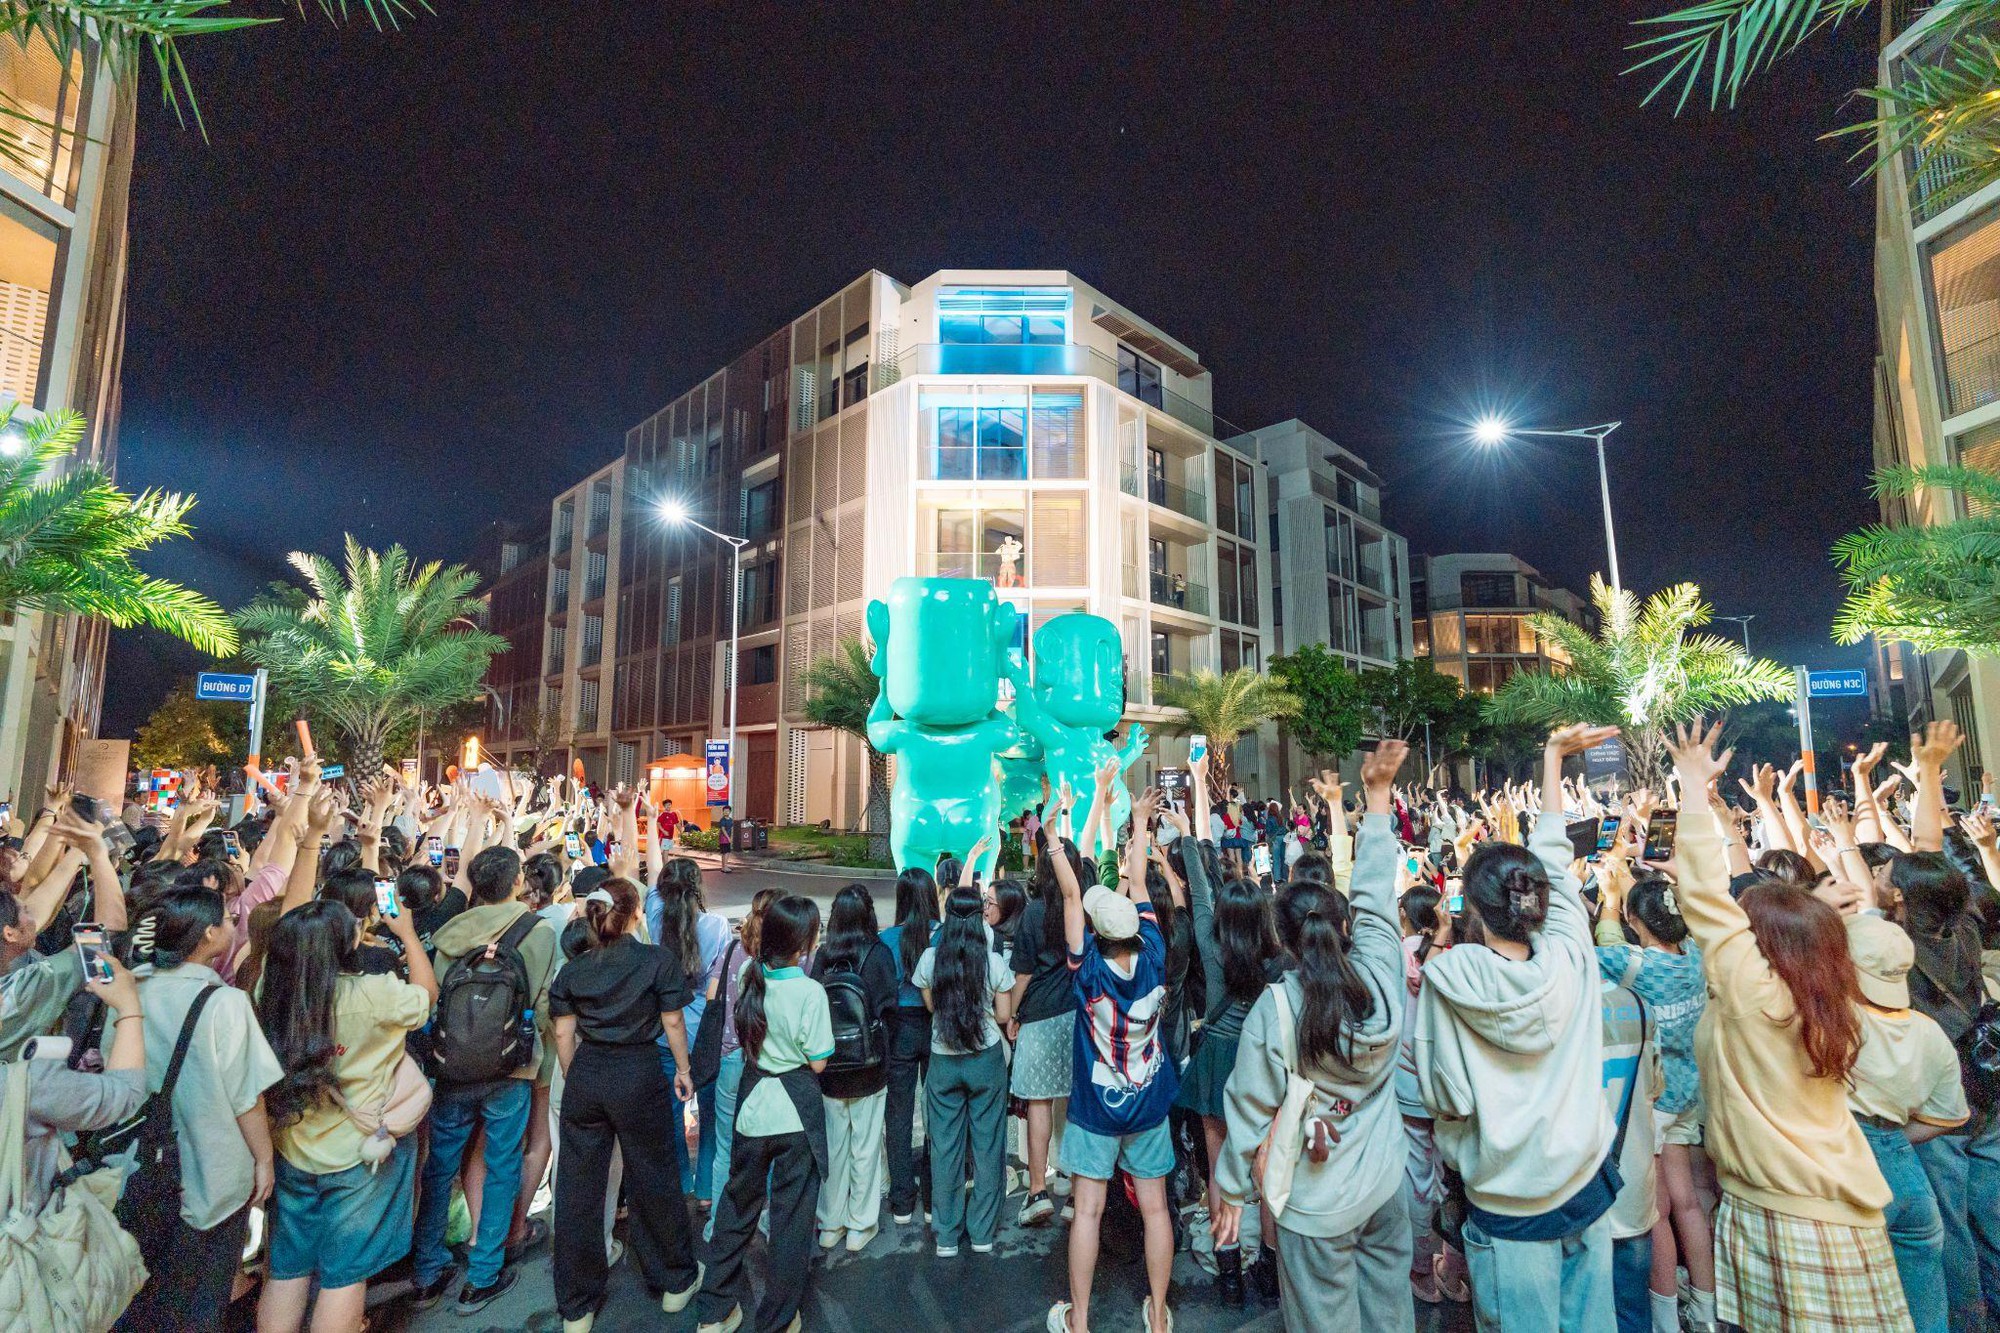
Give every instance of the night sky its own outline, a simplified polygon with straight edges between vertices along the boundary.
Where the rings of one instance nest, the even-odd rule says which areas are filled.
[[[1602,562],[1602,525],[1589,445],[1521,444],[1481,455],[1463,429],[1483,408],[1558,427],[1622,418],[1611,464],[1624,579],[1641,591],[1691,577],[1723,613],[1750,613],[1759,654],[1829,665],[1859,661],[1826,636],[1838,593],[1827,545],[1874,514],[1865,492],[1871,414],[1873,190],[1822,132],[1864,114],[1845,92],[1870,80],[1876,13],[1815,42],[1757,82],[1736,112],[1671,117],[1624,68],[1631,19],[1671,5],[1352,1],[1288,7],[963,6],[774,7],[434,0],[439,10],[387,35],[298,19],[186,46],[211,138],[178,129],[147,82],[131,213],[133,255],[120,469],[124,483],[195,489],[197,535],[148,563],[237,606],[301,547],[337,552],[342,532],[459,559],[492,519],[540,519],[551,493],[615,456],[626,428],[870,267],[912,282],[943,266],[1069,269],[1193,347],[1214,373],[1217,411],[1245,427],[1299,415],[1369,460],[1390,484],[1386,516],[1418,552],[1510,550],[1577,589]],[[103,734],[127,735],[194,657],[136,632],[114,637]]]

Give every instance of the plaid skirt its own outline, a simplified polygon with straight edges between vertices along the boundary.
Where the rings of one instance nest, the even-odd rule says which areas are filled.
[[[1753,1333],[1815,1333],[1834,1330],[1911,1331],[1912,1326],[1886,1227],[1858,1228],[1778,1213],[1724,1193],[1716,1223],[1717,1311],[1719,1319]]]

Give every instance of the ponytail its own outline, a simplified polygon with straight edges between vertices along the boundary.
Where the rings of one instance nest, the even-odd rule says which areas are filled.
[[[202,945],[210,928],[221,925],[227,912],[223,895],[217,890],[201,887],[172,888],[152,899],[142,910],[129,932],[127,954],[131,966],[148,964],[157,969],[171,969],[186,963]]]
[[[819,928],[819,909],[811,899],[793,895],[776,899],[762,916],[752,965],[744,971],[735,1007],[735,1021],[739,1042],[750,1062],[756,1062],[768,1033],[768,1019],[766,1011],[767,970],[789,965],[811,949]]]
[[[1280,902],[1278,911],[1282,936],[1296,963],[1304,1000],[1297,1024],[1300,1069],[1326,1068],[1329,1064],[1352,1065],[1353,1029],[1374,1012],[1374,998],[1348,958],[1332,890],[1317,885],[1305,885],[1292,888]]]
[[[1535,855],[1517,844],[1490,841],[1481,843],[1466,863],[1462,878],[1462,894],[1475,910],[1484,929],[1495,937],[1517,943],[1526,943],[1546,919],[1551,888],[1546,871]]]
[[[582,904],[583,917],[587,928],[586,949],[602,948],[629,934],[640,910],[640,893],[637,885],[626,877],[611,877],[604,880],[586,896]]]

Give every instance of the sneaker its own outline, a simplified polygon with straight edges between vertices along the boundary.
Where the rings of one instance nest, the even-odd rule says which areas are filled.
[[[728,1314],[720,1321],[699,1323],[698,1333],[735,1333],[744,1320],[741,1305],[732,1307]]]
[[[991,1254],[994,1250],[994,1244],[989,1242],[984,1244],[976,1243],[972,1243],[970,1246],[972,1253],[979,1255]]]
[[[594,1326],[594,1314],[587,1314],[577,1319],[564,1319],[562,1327],[563,1333],[591,1333]]]
[[[857,1253],[863,1251],[873,1240],[879,1232],[879,1227],[873,1226],[857,1231],[851,1231],[847,1234],[845,1243],[847,1251],[851,1253]]]
[[[1067,1301],[1060,1301],[1052,1306],[1045,1321],[1046,1333],[1071,1333],[1069,1322],[1071,1303]]]
[[[818,1237],[819,1247],[823,1250],[831,1250],[836,1248],[841,1244],[845,1234],[844,1229],[838,1228],[820,1230]]]
[[[1043,1225],[1055,1215],[1056,1207],[1047,1191],[1041,1191],[1029,1195],[1019,1212],[1018,1223],[1024,1227],[1033,1227]]]
[[[448,1267],[427,1283],[419,1283],[413,1286],[410,1293],[413,1308],[417,1310],[427,1310],[437,1305],[445,1295],[456,1274],[454,1269]]]
[[[483,1287],[474,1287],[469,1281],[462,1287],[454,1308],[455,1313],[462,1316],[475,1313],[503,1295],[515,1284],[517,1277],[516,1269],[503,1267],[493,1282]]]
[[[664,1312],[670,1314],[679,1313],[687,1307],[701,1290],[705,1276],[705,1266],[697,1263],[697,1272],[691,1284],[680,1292],[668,1291],[661,1296],[661,1307]]]
[[[892,1210],[891,1216],[894,1223],[898,1225],[910,1225],[914,1220],[915,1213],[913,1209],[905,1212],[896,1212]]]
[[[944,1259],[956,1258],[959,1253],[959,1247],[955,1245],[938,1244],[935,1248],[935,1254],[937,1258]]]
[[[1068,1223],[1073,1222],[1075,1214],[1073,1196],[1065,1196],[1060,1211],[1061,1222]]]

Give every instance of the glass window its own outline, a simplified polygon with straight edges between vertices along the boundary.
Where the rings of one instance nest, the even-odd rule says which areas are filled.
[[[1471,607],[1501,607],[1517,605],[1516,576],[1511,573],[1483,572],[1466,572],[1460,578],[1462,606]]]
[[[1151,671],[1155,676],[1170,674],[1172,657],[1170,636],[1164,632],[1153,631],[1150,638]]]
[[[775,683],[777,674],[777,645],[762,645],[751,649],[745,655],[745,678],[743,683],[751,685],[766,685]]]
[[[1435,638],[1435,653],[1439,656],[1457,657],[1464,652],[1464,634],[1461,616],[1453,614],[1442,614],[1432,617],[1432,625]]]
[[[1217,542],[1218,577],[1218,614],[1225,620],[1235,622],[1240,620],[1237,549],[1232,542]]]
[[[33,190],[64,205],[72,204],[71,175],[81,98],[76,72],[83,62],[80,54],[68,74],[54,52],[38,38],[0,42],[0,97],[8,111],[6,132],[14,144],[17,161],[0,162],[0,168],[26,183]]]
[[[1027,395],[983,392],[979,395],[977,411],[977,474],[980,480],[1020,481],[1027,477]]]
[[[1083,496],[1073,493],[1038,493],[1032,498],[1033,529],[1029,536],[1028,556],[1036,585],[1047,587],[1081,587],[1087,583],[1088,550]]]
[[[1945,364],[1948,398],[1945,415],[1957,415],[2000,398],[2000,224],[1989,218],[1954,233],[1933,252],[1931,266],[1936,295],[1938,334]]]
[[[1025,288],[944,288],[939,292],[938,307],[940,342],[950,345],[1062,344],[1067,342],[1072,295],[1068,287],[1029,287]]]
[[[1163,393],[1160,366],[1121,345],[1118,351],[1118,370],[1119,388],[1153,406],[1163,406]]]
[[[1037,389],[1033,391],[1031,421],[1032,475],[1038,479],[1077,479],[1084,476],[1083,395],[1078,389]]]
[[[923,391],[919,402],[920,427],[924,437],[924,462],[921,474],[928,479],[971,480],[975,474],[977,422],[975,394],[969,390]]]

